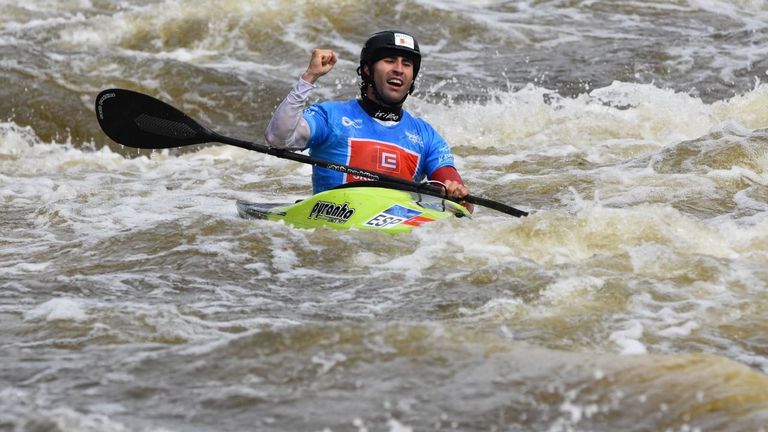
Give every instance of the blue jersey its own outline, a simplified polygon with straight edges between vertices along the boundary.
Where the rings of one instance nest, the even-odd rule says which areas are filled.
[[[453,156],[449,147],[443,138],[424,120],[412,116],[404,110],[400,121],[391,125],[381,124],[364,111],[356,99],[344,102],[325,102],[313,105],[305,109],[303,116],[309,125],[310,135],[307,147],[311,156],[328,161],[415,181],[420,181],[441,167],[454,165]],[[349,182],[366,179],[314,166],[312,179],[314,194]]]

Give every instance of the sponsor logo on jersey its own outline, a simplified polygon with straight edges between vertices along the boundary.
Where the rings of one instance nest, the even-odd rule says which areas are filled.
[[[413,180],[419,166],[420,156],[417,152],[412,151],[392,143],[369,139],[349,138],[349,158],[348,165],[409,180]],[[345,176],[345,182],[367,180],[370,178],[361,178],[350,173]]]
[[[405,131],[406,137],[413,143],[419,145],[423,145],[423,140],[421,136],[417,133],[412,132],[408,131]]]
[[[399,165],[398,154],[384,150],[379,150],[379,167],[390,170],[395,171],[399,171]]]
[[[439,154],[438,161],[439,164],[446,162],[452,163],[454,159],[453,155],[448,145],[444,145],[439,148],[438,153]]]
[[[323,201],[319,201],[314,204],[307,219],[324,220],[331,223],[344,224],[353,216],[356,210],[348,206],[348,202],[341,204]]]
[[[343,116],[341,120],[343,126],[348,127],[350,127],[358,129],[362,128],[362,120],[358,119],[350,119],[349,117]]]

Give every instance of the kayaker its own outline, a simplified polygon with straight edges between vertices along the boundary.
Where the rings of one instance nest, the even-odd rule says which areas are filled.
[[[449,197],[458,199],[470,193],[454,165],[454,158],[446,141],[423,119],[414,117],[401,106],[414,89],[421,62],[419,46],[414,37],[404,32],[388,30],[375,33],[366,41],[362,49],[357,73],[361,77],[360,98],[346,101],[330,101],[314,104],[305,109],[306,102],[318,79],[331,71],[338,60],[336,53],[328,49],[314,49],[307,69],[274,113],[264,134],[270,146],[295,150],[309,149],[310,156],[420,182],[425,177],[444,186]],[[312,179],[314,194],[346,183],[365,179],[314,166]],[[471,210],[471,204],[464,204]]]

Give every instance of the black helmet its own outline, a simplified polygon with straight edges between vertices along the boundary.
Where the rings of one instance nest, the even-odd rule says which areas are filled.
[[[360,58],[360,66],[359,73],[361,72],[364,65],[371,65],[381,59],[390,55],[395,54],[408,58],[414,62],[414,80],[418,74],[421,60],[421,56],[418,44],[414,37],[404,32],[393,30],[387,30],[372,34],[365,43],[361,51]]]
[[[403,56],[413,61],[414,81],[409,90],[408,94],[414,93],[415,85],[415,81],[420,68],[421,56],[418,43],[414,37],[407,33],[395,30],[386,30],[372,34],[365,43],[361,51],[360,58],[360,65],[357,69],[357,74],[361,77],[362,81],[360,84],[361,95],[365,97],[366,90],[369,85],[373,85],[373,81],[369,75],[364,73],[364,66],[371,68],[374,63],[383,58],[393,55]]]

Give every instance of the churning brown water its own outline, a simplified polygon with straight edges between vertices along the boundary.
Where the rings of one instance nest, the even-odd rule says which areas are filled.
[[[752,0],[604,1],[330,1],[37,0],[0,2],[0,431],[765,431],[768,420],[768,128],[768,2]],[[310,167],[224,145],[143,154],[108,141],[96,124],[92,101],[101,88],[125,87],[158,96],[225,134],[259,142],[271,112],[306,66],[312,46],[328,46],[339,52],[340,64],[315,93],[317,99],[354,97],[356,57],[368,32],[389,27],[408,29],[419,38],[425,57],[418,90],[406,107],[430,120],[452,145],[460,169],[474,193],[532,211],[530,218],[516,219],[481,207],[473,220],[448,220],[405,235],[294,229],[284,224],[237,219],[234,200],[286,201],[310,194]]]

